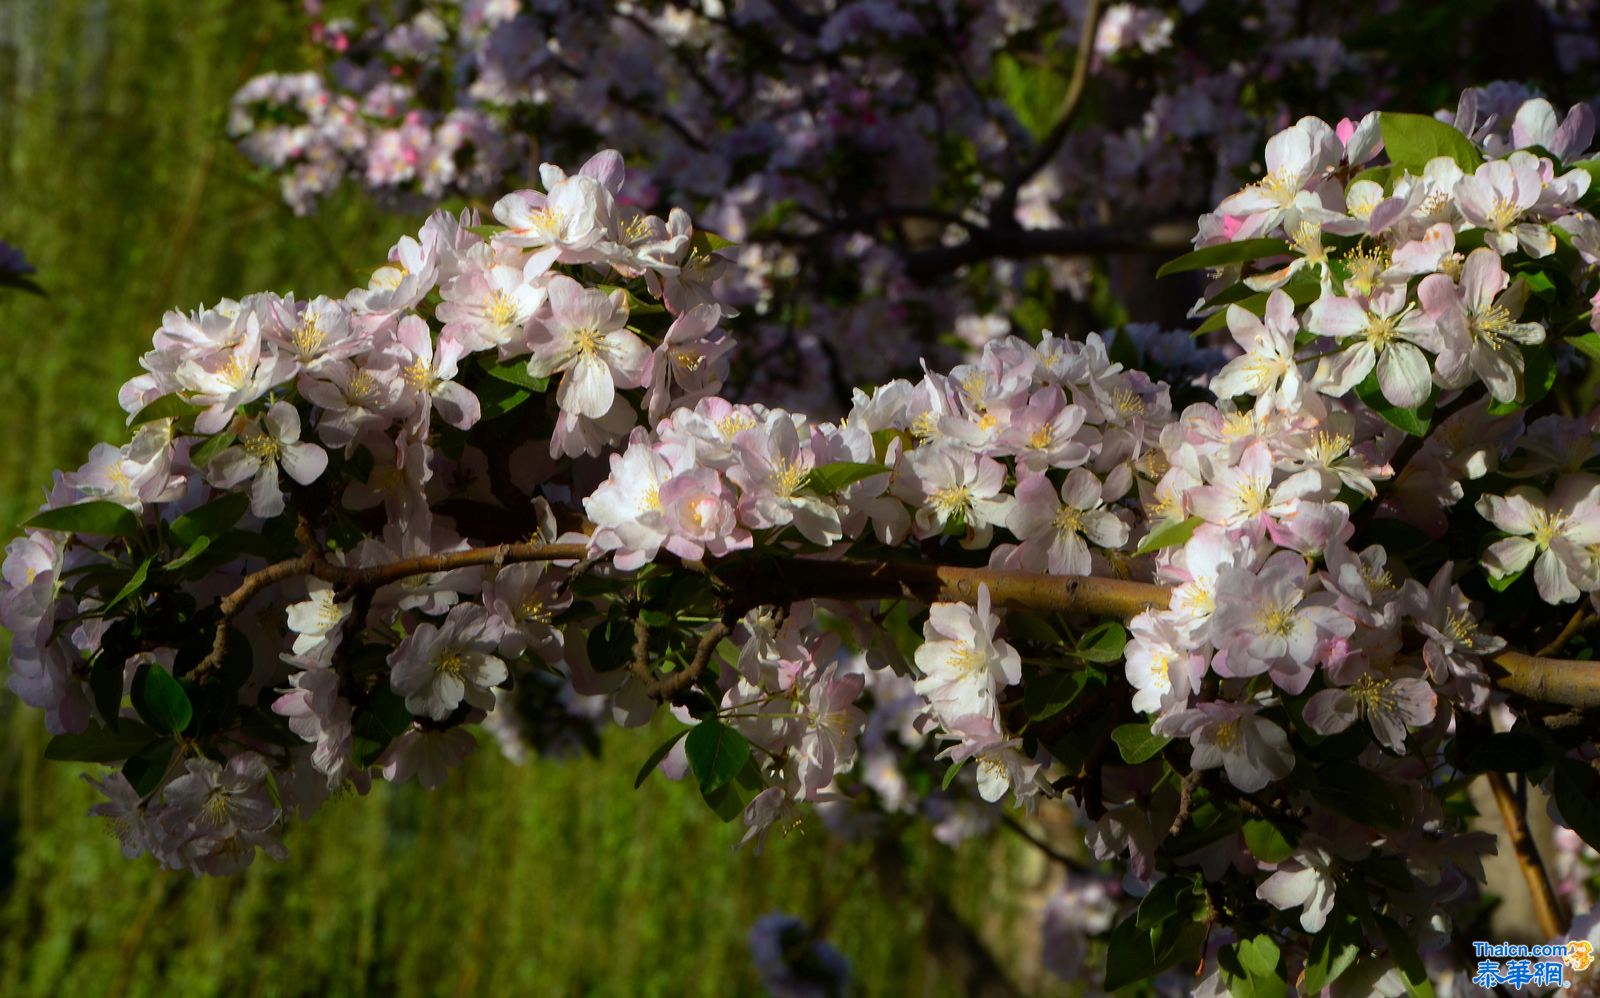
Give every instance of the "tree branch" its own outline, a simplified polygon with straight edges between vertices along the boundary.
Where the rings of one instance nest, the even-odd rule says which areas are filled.
[[[1111,224],[1071,229],[1027,229],[1015,226],[1005,229],[971,226],[967,240],[955,245],[907,252],[904,256],[908,275],[922,282],[933,280],[959,268],[995,258],[1018,259],[1041,256],[1136,254],[1162,254],[1190,250],[1193,222],[1163,221],[1152,223]]]
[[[1102,7],[1101,0],[1087,0],[1084,16],[1069,82],[1051,129],[1029,157],[1007,180],[990,211],[991,226],[998,231],[1016,230],[1015,208],[1020,189],[1056,155],[1070,130],[1086,91],[1087,78]]]
[[[1541,933],[1547,939],[1554,939],[1567,929],[1567,920],[1553,889],[1528,827],[1523,807],[1513,793],[1505,774],[1491,770],[1486,775],[1502,816],[1519,866],[1531,894]]]
[[[812,557],[793,557],[776,572],[769,563],[710,564],[708,570],[725,580],[738,595],[738,605],[704,636],[691,665],[652,684],[650,694],[668,699],[692,683],[708,663],[717,643],[727,637],[743,608],[809,599],[851,600],[911,596],[923,601],[976,602],[980,587],[986,587],[993,605],[1037,612],[1056,612],[1128,620],[1147,609],[1167,607],[1171,590],[1161,585],[1093,576],[1055,576],[1005,570],[919,563],[830,561]],[[585,544],[511,544],[416,557],[359,569],[327,563],[317,551],[271,565],[249,575],[221,602],[222,615],[212,653],[194,669],[198,680],[219,666],[226,651],[226,626],[261,589],[297,575],[307,575],[355,589],[375,589],[410,577],[470,567],[534,561],[582,561],[588,553]],[[1565,660],[1505,651],[1491,657],[1494,684],[1500,690],[1535,701],[1585,709],[1600,708],[1600,661]]]

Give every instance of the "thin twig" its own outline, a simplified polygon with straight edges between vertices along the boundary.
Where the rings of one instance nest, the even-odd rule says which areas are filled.
[[[1496,771],[1489,771],[1486,775],[1504,821],[1513,850],[1531,896],[1542,935],[1547,939],[1553,939],[1567,930],[1567,919],[1557,898],[1529,830],[1523,808],[1516,799],[1504,774]]]
[[[1014,215],[1016,203],[1021,188],[1056,155],[1069,132],[1086,92],[1089,67],[1092,59],[1102,5],[1100,0],[1087,0],[1071,75],[1051,129],[1035,148],[1032,154],[1007,180],[991,211],[991,226],[997,229],[1015,228]]]
[[[1063,853],[1033,833],[1024,825],[1008,813],[1002,813],[1001,820],[1004,825],[1050,859],[1073,872],[1086,872],[1090,869],[1087,864]]]
[[[1565,626],[1553,640],[1536,652],[1537,656],[1542,657],[1557,654],[1564,648],[1568,641],[1583,629],[1587,621],[1592,619],[1585,604],[1580,603]]]
[[[1183,778],[1180,789],[1179,807],[1168,833],[1169,837],[1175,837],[1180,834],[1191,813],[1193,793],[1203,774],[1202,770],[1192,769]]]

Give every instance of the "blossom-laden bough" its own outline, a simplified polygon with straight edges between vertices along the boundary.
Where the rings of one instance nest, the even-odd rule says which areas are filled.
[[[1335,127],[1307,117],[1268,143],[1267,174],[1202,219],[1198,248],[1168,270],[1211,268],[1201,331],[1227,329],[1239,349],[1209,381],[1170,386],[1112,361],[1101,337],[995,340],[967,365],[857,392],[847,417],[833,422],[719,396],[732,348],[712,281],[725,243],[675,210],[666,221],[626,208],[621,157],[603,152],[572,175],[546,165],[543,191],[514,191],[494,205],[495,224],[437,213],[362,287],[337,300],[261,295],[167,318],[121,398],[134,438],[61,475],[5,562],[0,618],[14,633],[11,688],[47,715],[51,758],[113,764],[95,783],[127,851],[202,874],[237,871],[339,789],[413,779],[433,787],[475,747],[471,725],[544,748],[583,738],[601,720],[639,726],[667,705],[683,727],[641,771],[691,777],[710,807],[758,841],[815,805],[837,821],[873,808],[935,819],[946,838],[998,820],[1001,806],[1072,808],[1094,860],[1061,857],[1100,891],[1105,917],[1052,915],[1051,933],[1097,932],[1111,988],[1169,971],[1203,990],[1398,992],[1455,971],[1491,837],[1468,826],[1467,786],[1486,772],[1513,830],[1547,936],[1567,930],[1509,776],[1550,789],[1559,821],[1593,844],[1600,836],[1591,712],[1600,705],[1600,668],[1587,659],[1600,583],[1600,456],[1590,418],[1564,409],[1600,344],[1589,307],[1600,262],[1587,118],[1569,119],[1564,160],[1526,129],[1499,146],[1427,117],[1379,114]]]
[[[297,212],[313,211],[328,192],[351,187],[412,211],[452,198],[490,199],[525,183],[533,155],[574,162],[601,145],[621,150],[633,171],[628,198],[653,212],[675,204],[742,245],[718,290],[741,313],[739,373],[766,403],[832,415],[848,407],[852,385],[878,384],[927,360],[941,370],[1014,326],[1096,329],[1109,282],[1091,257],[1123,254],[1134,274],[1185,248],[1194,216],[1237,187],[1272,130],[1304,113],[1361,114],[1401,94],[1417,101],[1483,79],[1470,98],[1497,141],[1510,141],[1519,104],[1542,91],[1583,97],[1600,91],[1600,53],[1591,3],[1487,1],[1469,17],[1448,6],[1419,11],[1390,4],[1199,3],[1192,0],[973,2],[913,0],[390,0],[379,5],[303,0],[305,41],[292,60],[246,82],[233,97],[228,126],[241,151]],[[1170,358],[1188,347],[1142,325],[1123,330],[1133,353]],[[1563,159],[1572,151],[1548,136],[1542,144]],[[878,349],[855,349],[869,335]]]

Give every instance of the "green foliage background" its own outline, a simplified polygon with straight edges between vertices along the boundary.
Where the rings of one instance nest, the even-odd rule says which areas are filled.
[[[625,994],[752,993],[757,986],[743,937],[754,919],[774,908],[830,917],[831,935],[855,964],[861,993],[956,994],[947,935],[952,909],[1003,952],[1032,943],[1026,879],[1042,874],[1014,840],[950,852],[919,830],[889,857],[835,841],[813,821],[758,855],[731,850],[740,829],[717,822],[689,788],[656,778],[633,792],[634,769],[667,730],[607,733],[603,758],[507,764],[490,745],[444,790],[379,787],[365,800],[340,799],[288,838],[292,858],[280,865],[261,858],[243,877],[202,881],[123,859],[106,824],[85,814],[95,797],[72,766],[43,762],[40,719],[6,692],[0,699],[0,994]],[[251,72],[295,64],[295,3],[224,0],[6,0],[0,7],[0,236],[25,248],[50,296],[0,295],[0,521],[10,529],[34,507],[53,467],[75,467],[95,441],[125,438],[114,390],[131,374],[163,311],[262,290],[341,294],[421,217],[392,217],[359,200],[332,201],[315,219],[296,219],[225,141],[226,99]]]

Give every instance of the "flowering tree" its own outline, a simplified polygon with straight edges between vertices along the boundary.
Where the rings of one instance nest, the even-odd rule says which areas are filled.
[[[229,127],[247,156],[280,181],[283,196],[300,212],[346,183],[406,206],[432,206],[452,195],[486,199],[528,183],[534,151],[555,162],[578,162],[599,146],[621,150],[631,165],[627,202],[660,214],[674,204],[740,245],[718,288],[747,345],[732,376],[743,396],[834,417],[849,408],[852,386],[882,383],[928,359],[942,368],[1007,331],[1083,333],[1125,320],[1116,301],[1159,260],[1186,247],[1195,215],[1238,187],[1268,135],[1303,114],[1356,115],[1402,100],[1416,109],[1442,106],[1466,84],[1543,66],[1557,104],[1600,91],[1588,3],[1432,5],[1156,2],[927,2],[923,0],[661,0],[621,4],[591,0],[419,0],[361,7],[360,18],[337,17],[340,5],[311,0],[311,54],[301,72],[259,75],[236,94]],[[1501,83],[1480,90],[1479,102],[1507,125],[1529,88]],[[1175,347],[1127,332],[1139,356]],[[1127,268],[1094,267],[1090,255],[1133,256]],[[854,349],[868,335],[876,349]]]
[[[1081,823],[1091,861],[1075,859],[1076,899],[1046,912],[1052,962],[1070,976],[1093,951],[1108,990],[1166,973],[1211,993],[1427,991],[1430,976],[1475,972],[1468,946],[1489,836],[1470,827],[1466,787],[1483,777],[1498,798],[1546,936],[1568,932],[1569,918],[1528,835],[1519,783],[1547,787],[1561,825],[1600,843],[1592,712],[1600,706],[1600,664],[1589,661],[1600,581],[1600,490],[1588,360],[1600,354],[1590,299],[1600,292],[1600,225],[1591,213],[1593,117],[1530,100],[1507,123],[1482,119],[1470,93],[1452,122],[1392,113],[1332,125],[1305,117],[1266,144],[1267,173],[1201,219],[1196,249],[1164,269],[1210,271],[1201,332],[1226,329],[1235,346],[1217,371],[1170,385],[1112,360],[1101,337],[996,338],[967,364],[859,392],[837,422],[718,396],[734,358],[717,281],[738,251],[675,208],[664,220],[629,205],[622,157],[609,151],[495,202],[492,222],[439,212],[368,283],[339,299],[261,294],[166,319],[121,398],[133,440],[96,446],[7,549],[0,619],[13,633],[11,688],[47,716],[51,758],[112,765],[95,783],[127,852],[201,874],[237,871],[340,789],[414,779],[431,788],[476,747],[471,725],[540,747],[670,710],[680,728],[641,768],[682,778],[756,843],[816,806],[837,821],[874,811],[924,815],[960,836],[1016,808],[1067,808]],[[772,922],[760,945],[789,952],[793,926]],[[832,980],[834,956],[807,950]]]

